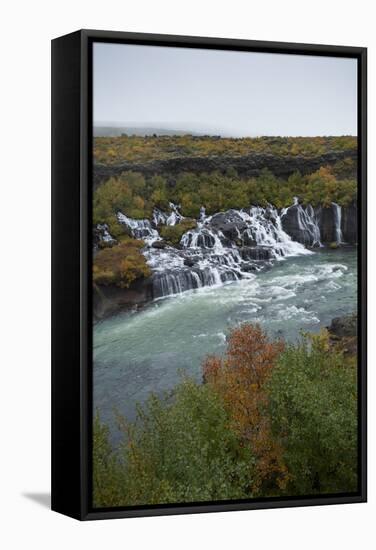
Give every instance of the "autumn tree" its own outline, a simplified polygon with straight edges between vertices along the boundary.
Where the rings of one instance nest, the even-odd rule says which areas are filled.
[[[270,341],[259,325],[244,324],[232,331],[229,337],[227,349],[224,358],[213,356],[207,358],[203,366],[204,381],[213,387],[223,400],[230,416],[232,429],[240,436],[244,444],[250,448],[256,457],[257,476],[253,482],[252,491],[261,494],[273,494],[277,488],[285,488],[288,478],[287,470],[283,461],[283,454],[281,446],[273,439],[271,431],[271,420],[268,414],[268,397],[265,388],[277,360],[284,348],[284,344],[279,341]]]

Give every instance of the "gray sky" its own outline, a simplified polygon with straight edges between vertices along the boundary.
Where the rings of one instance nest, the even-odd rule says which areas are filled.
[[[209,50],[96,43],[94,49],[94,123],[169,128],[237,136],[276,135],[357,135],[357,71],[356,60],[343,58]]]

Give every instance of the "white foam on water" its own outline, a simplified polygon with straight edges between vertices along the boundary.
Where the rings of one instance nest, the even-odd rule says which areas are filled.
[[[288,321],[294,318],[298,318],[300,323],[319,323],[320,321],[313,311],[309,311],[302,307],[297,306],[293,305],[288,307],[282,306],[277,307],[278,319],[284,321]]]
[[[107,224],[97,224],[97,230],[99,230],[100,234],[100,239],[104,242],[108,243],[113,242],[115,242],[115,240],[111,235],[109,232],[109,229]]]
[[[152,227],[151,222],[147,219],[136,219],[128,217],[120,211],[117,214],[117,218],[120,224],[126,225],[129,229],[131,233],[134,238],[144,240],[147,244],[151,244],[156,241],[161,239],[157,230]]]
[[[154,243],[162,240],[156,228],[160,225],[176,225],[184,219],[177,204],[169,203],[170,213],[154,208],[152,222],[146,219],[132,219],[120,211],[117,215],[119,222],[127,226],[134,237],[143,240],[146,244],[143,252],[153,273],[152,279],[154,299],[209,287],[214,288],[243,280],[253,280],[255,274],[273,261],[280,261],[293,256],[314,254],[301,244],[292,240],[282,227],[281,218],[277,210],[272,205],[265,208],[252,206],[248,209],[238,210],[234,209],[221,214],[232,223],[239,240],[245,243],[245,251],[232,240],[228,239],[213,222],[214,216],[206,216],[205,209],[201,208],[197,227],[184,233],[181,238],[179,247],[166,246],[162,248],[153,247]],[[246,243],[254,243],[253,247]]]

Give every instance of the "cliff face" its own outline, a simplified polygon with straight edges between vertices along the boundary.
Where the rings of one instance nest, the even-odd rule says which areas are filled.
[[[98,320],[122,310],[142,305],[153,299],[152,288],[152,284],[150,279],[145,279],[143,280],[139,280],[132,284],[132,287],[128,289],[124,289],[113,286],[99,286],[97,285],[93,287],[93,308],[94,318]]]
[[[329,243],[336,242],[336,228],[334,211],[333,204],[331,207],[321,208],[316,209],[320,230],[321,238],[322,243]]]
[[[347,207],[343,207],[339,210],[338,206],[334,204],[327,208],[318,208],[317,211],[318,222],[320,227],[321,239],[324,244],[326,243],[337,242],[340,236],[340,241],[352,245],[357,244],[358,239],[357,230],[357,204],[354,202]],[[341,232],[339,236],[338,232],[339,228]]]
[[[308,174],[314,172],[322,166],[331,165],[345,158],[357,159],[357,151],[337,151],[314,157],[292,156],[278,156],[270,154],[254,154],[239,156],[227,156],[223,155],[210,157],[180,157],[150,161],[146,163],[125,162],[117,165],[94,164],[94,185],[96,186],[110,177],[118,175],[126,171],[140,172],[146,176],[166,174],[172,176],[176,176],[182,172],[200,173],[217,171],[224,173],[230,168],[234,168],[241,177],[257,177],[261,170],[267,168],[278,177],[287,177],[297,171],[303,174]]]
[[[341,225],[344,241],[351,244],[356,244],[358,241],[358,222],[357,209],[357,205],[354,201],[349,207],[343,208]]]
[[[340,210],[340,219],[338,219],[338,207],[334,204],[328,208],[318,208],[318,218],[322,242],[326,244],[338,241],[339,236],[338,229],[339,227],[341,232],[340,237],[341,242],[352,245],[358,244],[358,234],[357,227],[358,223],[357,216],[357,206],[356,202],[354,202],[346,207],[342,207]]]
[[[355,202],[346,207],[341,207],[334,203],[328,207],[318,207],[314,209],[309,204],[306,208],[299,204],[289,207],[286,212],[281,218],[282,226],[285,232],[295,241],[310,247],[313,247],[333,243],[340,244],[344,243],[352,245],[357,244],[357,207]]]
[[[295,204],[287,209],[285,213],[281,217],[282,228],[293,240],[302,244],[308,247],[320,246],[321,241],[319,228],[313,208],[310,205],[306,208],[299,204]]]

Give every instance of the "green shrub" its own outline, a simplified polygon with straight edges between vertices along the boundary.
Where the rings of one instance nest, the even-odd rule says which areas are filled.
[[[123,474],[121,466],[116,455],[112,449],[109,440],[109,428],[100,422],[98,414],[96,414],[93,423],[93,501],[95,507],[103,507],[116,506],[119,501],[123,484],[122,479]]]
[[[323,333],[318,336],[307,338],[296,346],[289,345],[281,355],[273,371],[269,387],[270,413],[274,435],[285,450],[285,459],[291,478],[288,488],[288,494],[293,495],[332,493],[357,491],[357,413],[356,370],[352,361],[345,358],[343,354],[330,347],[327,333]]]
[[[254,460],[249,451],[241,446],[237,437],[228,427],[229,420],[221,401],[209,387],[186,380],[177,386],[174,396],[166,401],[152,396],[145,407],[139,410],[138,422],[132,425],[126,425],[123,420],[124,441],[116,460],[116,468],[113,464],[113,453],[107,447],[107,459],[97,452],[94,456],[96,461],[100,458],[99,465],[93,469],[101,474],[94,478],[95,494],[102,495],[101,506],[108,506],[107,502],[114,502],[118,505],[134,505],[219,500],[251,497],[248,489],[254,472]],[[103,434],[103,427],[96,425],[96,433]],[[107,494],[100,488],[108,482],[109,485]],[[93,440],[95,446],[101,438],[97,434]],[[108,462],[110,471],[105,468]]]
[[[147,208],[143,195],[146,193],[146,186],[144,176],[136,172],[126,172],[117,177],[111,177],[104,183],[98,186],[94,193],[93,202],[93,224],[104,223],[108,223],[109,219],[119,211],[133,218],[144,218],[151,213]]]
[[[195,228],[197,224],[195,220],[186,219],[180,223],[173,226],[162,226],[160,230],[160,234],[163,238],[165,240],[170,244],[175,246],[179,244],[182,236],[184,233]]]
[[[93,224],[104,223],[114,226],[115,234],[123,231],[116,220],[118,210],[130,217],[138,219],[150,218],[154,206],[167,211],[169,201],[180,204],[183,215],[190,218],[198,218],[200,207],[204,205],[208,214],[233,208],[246,208],[253,204],[264,206],[269,203],[279,208],[290,206],[293,202],[293,197],[298,195],[304,204],[329,206],[333,201],[345,207],[357,198],[357,179],[339,179],[332,168],[323,167],[311,174],[302,176],[298,171],[285,180],[277,177],[268,169],[261,170],[258,177],[238,178],[234,170],[228,169],[225,175],[218,172],[196,174],[190,173],[180,173],[172,185],[168,185],[168,179],[162,176],[154,176],[145,180],[141,174],[130,172],[124,173],[120,176],[111,178],[96,189],[93,201]],[[171,242],[177,242],[179,227],[174,228],[164,228],[165,233],[171,233]]]
[[[95,284],[104,285],[115,285],[122,288],[127,288],[137,279],[150,276],[151,272],[141,251],[141,249],[144,245],[143,241],[137,240],[123,236],[120,244],[111,248],[106,248],[99,251],[94,257],[93,270],[93,280]]]

